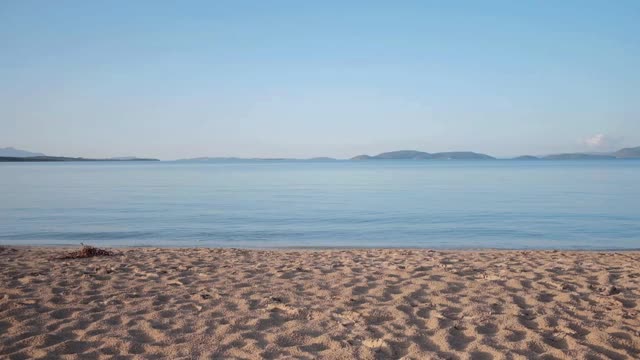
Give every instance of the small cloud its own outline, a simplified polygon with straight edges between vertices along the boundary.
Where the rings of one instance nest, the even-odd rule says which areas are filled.
[[[606,136],[603,134],[596,134],[596,135],[589,137],[584,140],[584,142],[587,146],[594,147],[601,147],[606,144]]]
[[[589,147],[589,148],[602,150],[605,149],[609,149],[621,143],[623,138],[618,138],[609,136],[605,134],[600,133],[589,137],[583,140],[583,143]]]

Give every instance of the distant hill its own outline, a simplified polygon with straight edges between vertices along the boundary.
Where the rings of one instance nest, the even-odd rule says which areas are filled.
[[[368,160],[493,160],[497,158],[485,154],[468,151],[462,151],[431,153],[415,150],[396,150],[398,151],[384,152],[373,156],[364,154],[353,157],[349,160],[363,161]],[[640,147],[622,149],[614,153],[573,153],[553,154],[545,156],[539,156],[524,155],[513,158],[513,160],[599,160],[622,159],[640,159]],[[306,159],[284,158],[248,158],[226,157],[199,157],[201,158],[184,159],[175,161],[182,162],[210,162],[233,161],[337,161],[337,159],[326,157],[317,157]]]
[[[64,157],[44,156],[34,156],[30,157],[0,157],[0,162],[46,162],[67,161],[92,161],[91,159],[75,158]]]
[[[488,155],[472,152],[452,152],[430,153],[412,150],[401,150],[390,152],[382,153],[375,156],[361,155],[354,157],[350,160],[429,160],[433,159],[440,160],[481,160],[496,159]]]
[[[193,158],[174,160],[177,162],[232,162],[255,161],[317,161],[319,162],[324,161],[337,161],[337,159],[329,157],[316,157],[307,159],[285,158],[249,158],[227,157],[201,157],[197,158]]]
[[[432,159],[456,160],[490,160],[495,159],[494,157],[484,154],[472,152],[444,152],[440,153],[436,153],[432,154]]]
[[[310,161],[337,161],[337,159],[329,157],[316,157],[308,159]]]
[[[179,159],[174,161],[179,162],[230,162],[259,161],[276,161],[295,160],[299,160],[301,159],[279,158],[249,158],[227,157],[201,157],[197,158]]]
[[[540,158],[535,156],[527,155],[522,155],[524,156],[519,156],[512,159],[514,160],[540,160]]]
[[[387,152],[371,157],[374,159],[410,159],[414,160],[431,158],[431,154],[424,152],[412,150],[401,150],[399,151]]]
[[[364,154],[353,157],[349,160],[477,160],[491,160],[496,158],[489,155],[468,151],[462,151],[431,153],[414,150],[400,150],[387,152],[372,156]],[[0,148],[0,162],[28,162],[77,161],[160,161],[152,158],[139,158],[132,156],[116,157],[104,159],[94,159],[90,158],[49,156],[43,154],[17,149],[10,147]],[[525,155],[513,158],[513,160],[603,160],[626,159],[640,159],[640,146],[636,147],[624,148],[612,153],[571,153],[553,154],[540,157]],[[195,158],[176,160],[178,162],[215,162],[238,161],[336,161],[338,159],[327,157],[315,157],[306,159],[284,158],[248,158],[226,157],[200,157]]]
[[[120,161],[124,162],[135,161],[160,161],[157,159],[136,158],[126,159],[100,159],[78,158],[66,157],[44,156],[18,157],[10,157],[2,156],[0,158],[0,162],[76,162],[99,161],[111,161],[116,162]]]
[[[233,157],[200,157],[196,158],[191,158],[174,160],[177,162],[210,162],[229,161],[233,161],[244,160],[244,159]]]
[[[14,147],[7,147],[5,148],[0,148],[0,157],[26,157],[45,156],[45,154],[32,152],[13,148]]]
[[[625,159],[640,159],[640,147],[636,147],[632,148],[624,148],[612,153],[574,153],[554,154],[542,157],[543,159],[554,160],[602,160]]]
[[[103,160],[107,161],[111,160],[112,161],[160,161],[156,159],[144,158],[140,158],[133,156],[125,156],[123,157],[115,157],[104,159]]]
[[[22,150],[11,147],[4,148],[0,148],[0,162],[41,162],[64,161],[160,161],[156,159],[144,158],[138,158],[133,156],[121,157],[117,157],[105,159],[94,159],[78,157],[78,158],[71,157],[49,156],[42,153],[39,153]]]
[[[626,148],[619,150],[612,154],[617,158],[626,159],[636,158],[640,158],[640,146],[638,147],[630,148]]]
[[[612,155],[589,154],[581,153],[568,153],[564,154],[556,154],[550,155],[543,157],[543,159],[552,160],[601,160],[616,159],[616,157]]]
[[[349,159],[352,160],[369,160],[374,158],[368,155],[359,155]]]

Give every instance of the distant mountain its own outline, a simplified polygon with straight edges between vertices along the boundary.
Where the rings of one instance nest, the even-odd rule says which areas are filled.
[[[349,159],[352,160],[368,160],[373,159],[373,157],[368,155],[359,155]]]
[[[552,160],[603,160],[616,159],[616,157],[611,155],[590,154],[580,153],[567,153],[563,154],[556,154],[550,155],[543,157],[543,159]]]
[[[45,156],[45,154],[32,152],[13,148],[14,147],[7,147],[5,148],[0,148],[0,157],[26,157]]]
[[[103,160],[123,161],[153,161],[158,159],[139,158],[134,156],[125,156],[123,157],[114,157],[106,159]]]
[[[201,157],[197,158],[181,159],[175,161],[177,162],[223,162],[262,161],[337,161],[337,159],[328,157],[316,157],[307,159],[285,158],[249,158],[227,157]]]
[[[554,154],[542,157],[543,159],[556,160],[601,160],[624,159],[640,159],[640,147],[636,147],[632,148],[624,148],[612,153],[574,153]]]
[[[512,159],[514,160],[540,160],[540,158],[535,156],[527,155],[522,155],[524,156],[519,156]]]
[[[308,159],[310,161],[337,161],[337,159],[329,157],[316,157]]]
[[[350,160],[429,160],[433,159],[440,160],[479,160],[496,159],[488,155],[472,152],[452,152],[430,153],[412,150],[403,150],[399,151],[387,152],[375,156],[361,155],[354,157]]]
[[[44,156],[20,157],[10,157],[2,156],[0,158],[0,162],[76,162],[99,161],[115,161],[113,162],[122,161],[160,161],[157,159],[136,158],[128,159],[100,159],[78,158],[66,157]]]
[[[401,150],[399,151],[387,152],[371,157],[374,159],[409,159],[414,160],[423,159],[427,159],[431,158],[431,154],[424,152],[412,150]]]
[[[364,154],[353,157],[349,160],[365,161],[363,160],[493,160],[497,158],[485,154],[468,151],[462,151],[431,153],[414,150],[399,150],[397,151],[385,152],[373,156]],[[539,156],[524,155],[513,158],[513,160],[599,160],[622,159],[640,159],[640,147],[622,149],[614,153],[573,153],[553,154],[545,156]],[[306,159],[284,158],[248,158],[226,157],[202,157],[198,158],[175,160],[179,162],[209,162],[232,161],[337,161],[337,159],[326,157],[317,157]]]
[[[630,148],[626,148],[619,150],[612,154],[617,158],[626,159],[631,159],[640,158],[640,146],[638,147]]]
[[[244,160],[240,158],[230,157],[200,157],[196,158],[191,158],[174,160],[177,162],[208,162],[227,161],[231,161]]]
[[[174,160],[177,162],[226,162],[249,161],[273,161],[294,160],[299,160],[301,159],[279,158],[249,158],[227,157],[200,157],[198,158],[193,158]]]
[[[430,153],[416,150],[399,150],[397,151],[385,152],[374,156],[366,155],[357,155],[349,160],[491,160],[496,158],[485,154],[467,151]],[[0,162],[32,162],[39,161],[43,162],[60,161],[160,161],[152,158],[138,158],[134,156],[129,156],[100,159],[49,156],[39,153],[16,149],[12,147],[0,148]],[[629,148],[624,148],[612,153],[569,153],[555,154],[539,157],[529,155],[517,156],[513,160],[602,160],[625,159],[640,159],[640,146]],[[315,157],[306,159],[284,158],[248,158],[226,157],[200,157],[195,158],[175,160],[179,162],[215,162],[240,161],[337,161],[337,159],[329,157]]]
[[[52,156],[48,156],[42,153],[38,153],[12,148],[14,147],[8,147],[4,148],[0,148],[0,162],[23,162],[27,161],[32,162],[68,161],[160,161],[156,159],[140,158],[131,156],[125,157],[117,157],[105,159],[95,159],[67,157]]]
[[[472,152],[444,152],[440,153],[436,153],[432,154],[432,159],[456,160],[491,160],[495,159],[494,157],[484,154]]]
[[[30,157],[0,157],[0,162],[46,162],[67,161],[91,161],[91,159],[75,158],[62,157],[46,156],[34,156]]]

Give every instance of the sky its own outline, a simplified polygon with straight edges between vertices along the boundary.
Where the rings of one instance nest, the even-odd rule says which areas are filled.
[[[60,156],[110,157],[135,155],[171,159],[207,156],[269,157],[347,157],[405,149],[428,151],[476,151],[500,157],[582,151],[604,152],[627,146],[640,146],[640,0],[604,1],[575,0],[555,1],[240,1],[58,1],[4,0],[0,2],[0,147],[10,146]]]

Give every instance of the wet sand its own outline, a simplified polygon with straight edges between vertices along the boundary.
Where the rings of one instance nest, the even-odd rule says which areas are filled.
[[[84,259],[54,260],[70,249],[35,247],[1,247],[0,252],[0,359],[161,359],[607,359],[640,359],[640,252],[463,251],[397,250],[300,250],[156,249],[150,248],[116,249],[117,256]]]

